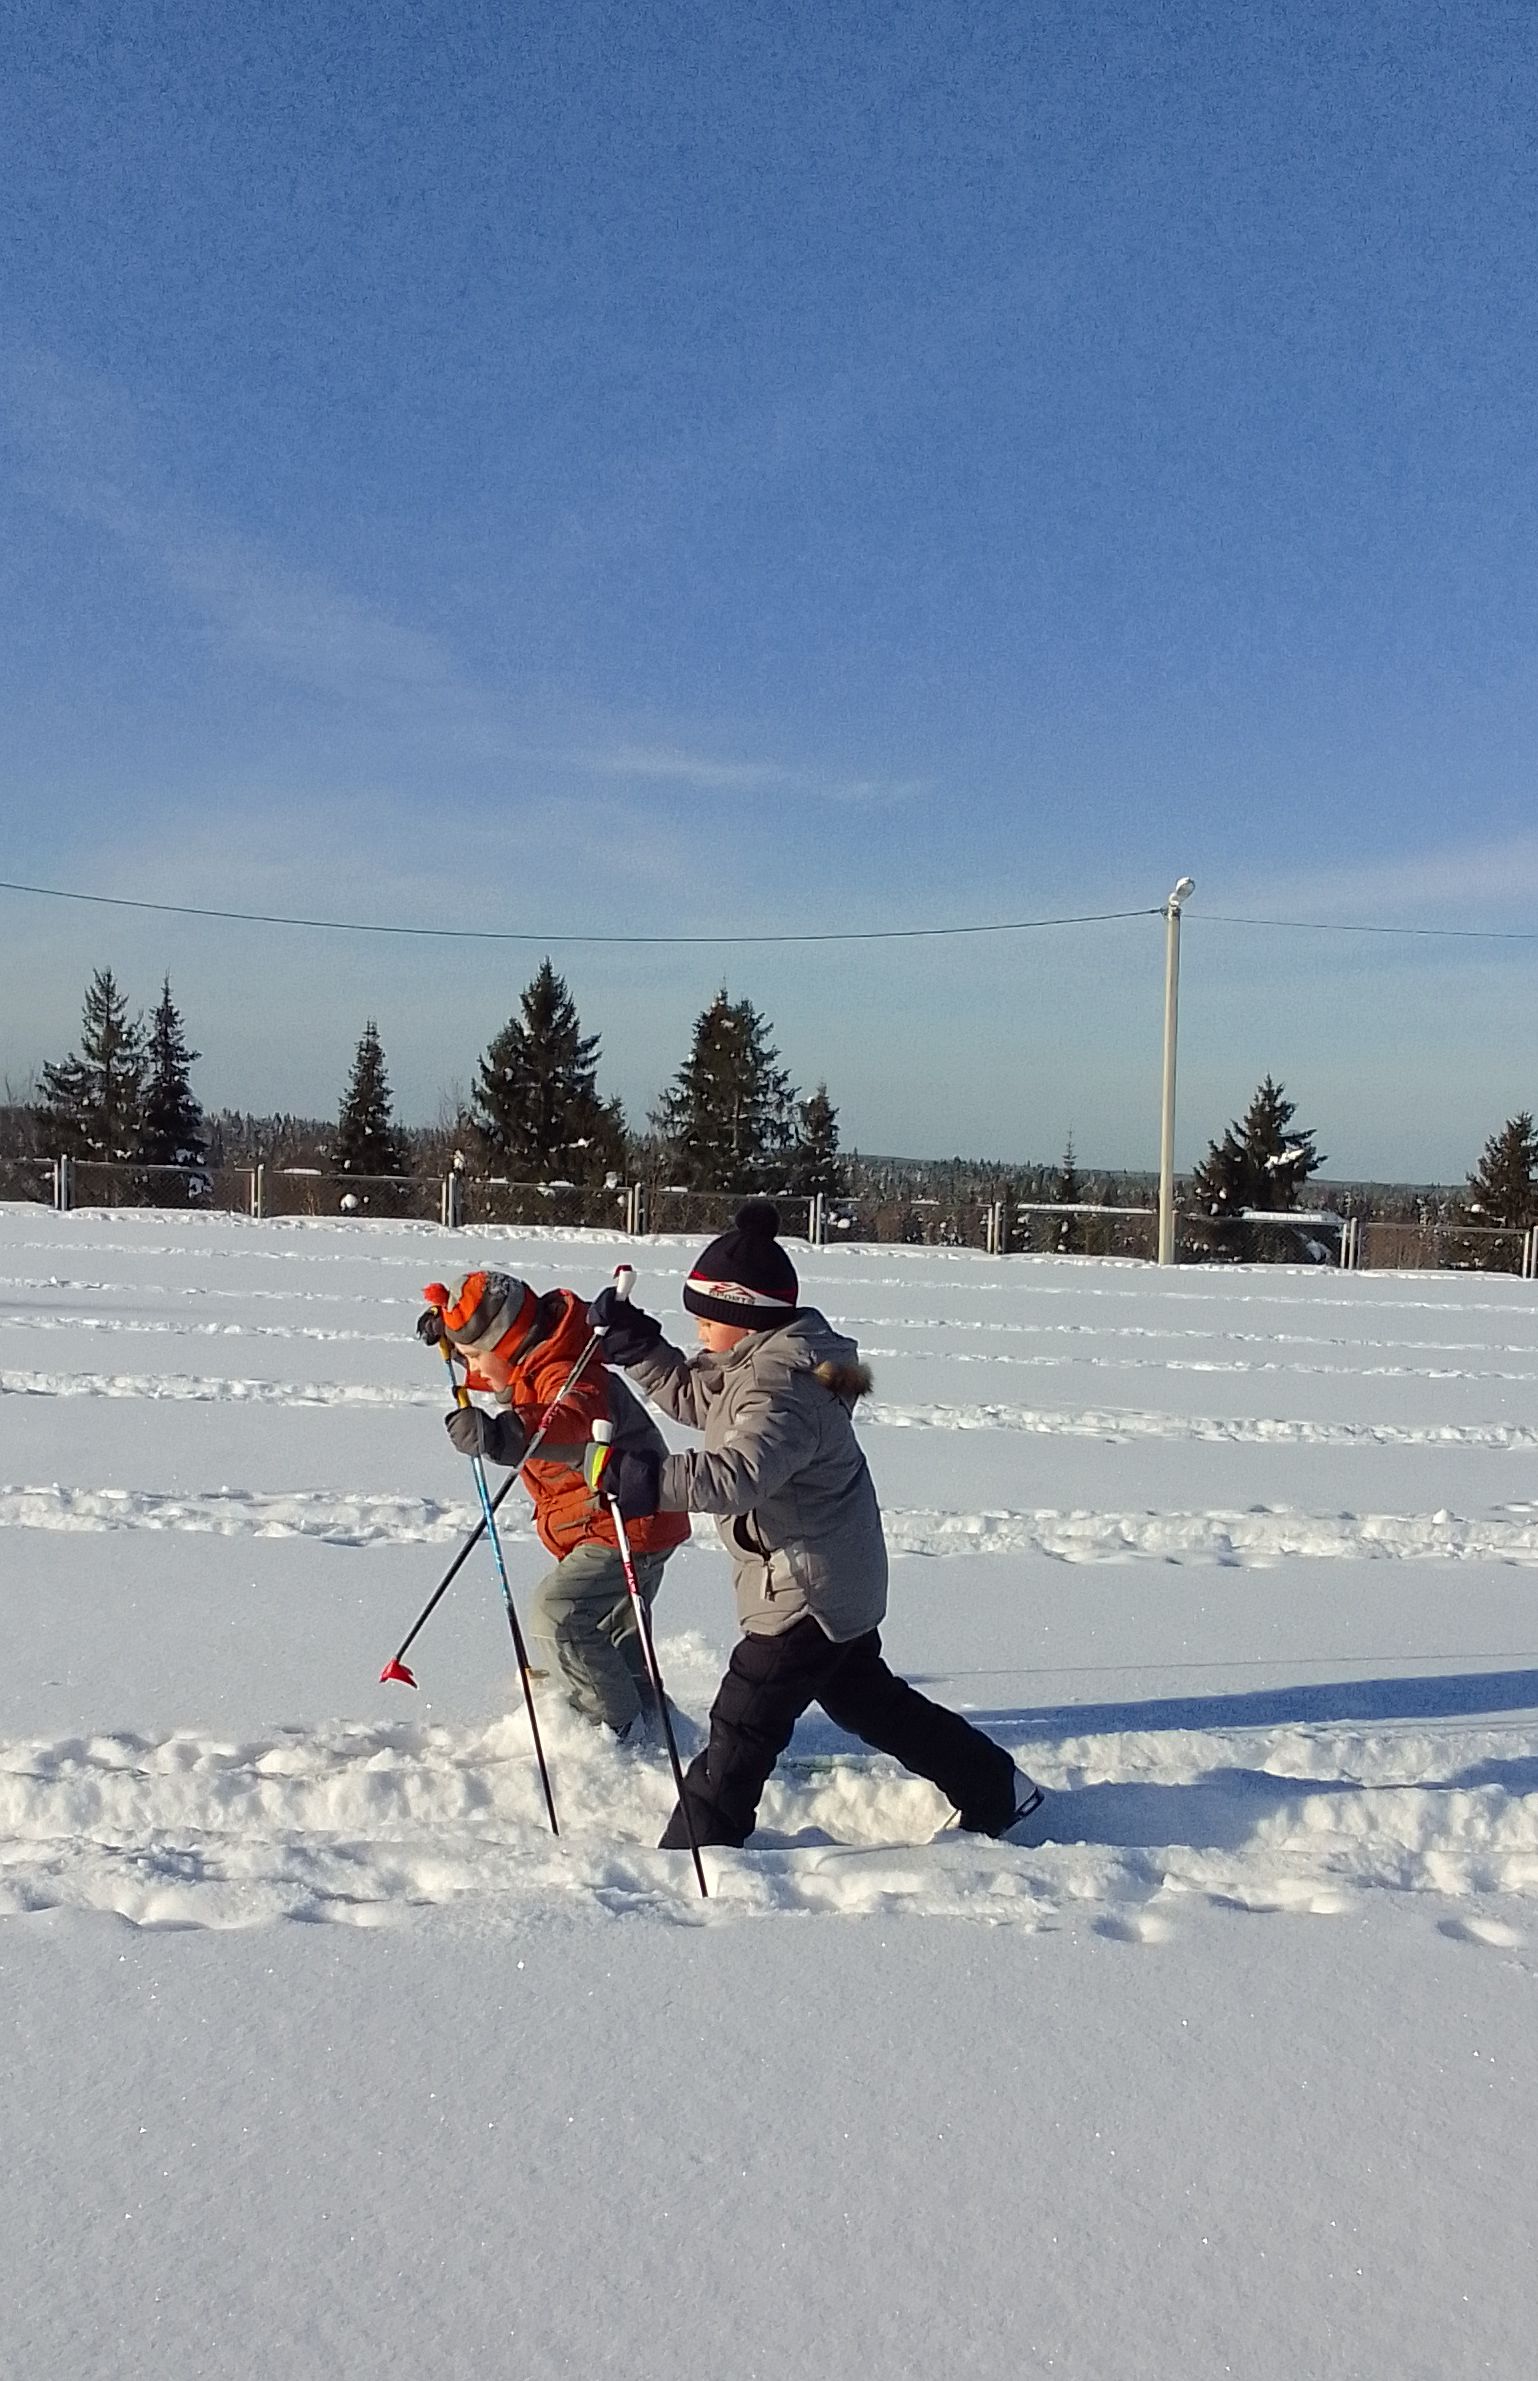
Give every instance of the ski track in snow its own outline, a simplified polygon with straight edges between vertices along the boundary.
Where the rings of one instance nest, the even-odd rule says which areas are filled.
[[[1202,1563],[1242,1567],[1285,1559],[1462,1559],[1538,1565],[1538,1514],[1513,1505],[1507,1518],[1464,1518],[1444,1508],[1432,1514],[1310,1513],[1278,1507],[1209,1512],[887,1509],[887,1539],[894,1553],[914,1555],[987,1554],[1044,1556],[1067,1562]],[[77,1531],[148,1530],[231,1537],[312,1538],[349,1549],[400,1543],[447,1544],[466,1534],[477,1518],[474,1507],[427,1498],[313,1490],[267,1491],[229,1487],[197,1494],[52,1485],[0,1485],[0,1527]],[[695,1542],[718,1548],[714,1522],[696,1517]],[[498,1524],[510,1540],[532,1537],[532,1526],[515,1518]]]
[[[335,1218],[282,1217],[256,1225],[230,1214],[178,1216],[189,1237],[179,1243],[99,1238],[98,1229],[143,1220],[143,1210],[102,1210],[76,1213],[70,1220],[79,1238],[7,1239],[12,1254],[106,1256],[239,1263],[378,1268],[387,1257],[406,1265],[408,1249],[419,1240],[479,1263],[481,1249],[495,1249],[506,1259],[519,1248],[548,1271],[564,1252],[588,1267],[620,1246],[637,1247],[600,1228],[488,1226],[448,1236],[439,1225],[401,1220],[375,1224]],[[1511,1277],[1506,1298],[1469,1298],[1466,1277],[1390,1270],[1339,1277],[1304,1267],[1230,1267],[1205,1279],[1161,1288],[1162,1304],[1232,1309],[1300,1308],[1316,1316],[1321,1305],[1346,1315],[1415,1314],[1534,1316],[1532,1287]],[[1147,1264],[1137,1259],[990,1258],[980,1250],[925,1247],[910,1252],[925,1264],[974,1272],[973,1280],[950,1279],[943,1289],[993,1296],[1002,1282],[1016,1296],[1143,1303]],[[916,1286],[912,1272],[858,1273],[845,1268],[846,1251],[834,1246],[813,1252],[793,1242],[801,1270],[823,1274],[840,1294],[852,1289],[896,1289],[911,1298]],[[639,1244],[646,1279],[684,1279],[687,1261],[699,1250],[699,1235],[657,1235]],[[0,1287],[92,1287],[53,1274],[42,1280],[0,1275]],[[344,1245],[304,1248],[303,1239],[317,1236]],[[215,1294],[191,1285],[164,1294]],[[266,1294],[361,1296],[361,1292]],[[1423,1286],[1419,1296],[1405,1295],[1412,1283]]]
[[[861,1351],[870,1360],[923,1360],[930,1364],[961,1364],[1078,1370],[1086,1368],[1222,1375],[1255,1374],[1349,1378],[1493,1381],[1538,1384],[1538,1349],[1532,1370],[1424,1364],[1299,1362],[1288,1359],[1164,1357],[1078,1352],[1042,1353],[911,1348],[866,1344]],[[0,1311],[0,1331],[101,1334],[239,1341],[244,1338],[311,1343],[404,1347],[408,1341],[403,1329],[381,1331],[303,1323],[274,1324],[116,1315],[79,1315]],[[1381,1343],[1364,1342],[1370,1350]]]
[[[1196,1343],[1206,1347],[1349,1348],[1443,1358],[1463,1354],[1527,1356],[1538,1369],[1538,1341],[1407,1339],[1396,1336],[1157,1328],[1143,1325],[1020,1322],[945,1316],[908,1317],[868,1315],[840,1317],[855,1334],[896,1331],[916,1336],[941,1331],[1014,1338],[1060,1339],[1074,1343],[1066,1354],[931,1349],[867,1344],[864,1353],[893,1358],[922,1356],[931,1361],[1059,1365],[1063,1362],[1220,1371],[1251,1369],[1248,1359],[1150,1358],[1116,1354],[1083,1356],[1078,1350],[1085,1341]],[[206,1338],[257,1338],[404,1345],[411,1337],[405,1326],[379,1331],[302,1321],[277,1323],[14,1308],[0,1312],[0,1330],[117,1333]],[[150,1285],[121,1293],[135,1297],[207,1295],[299,1307],[314,1303],[358,1306],[357,1296],[191,1290],[173,1293]],[[1289,1359],[1264,1363],[1257,1369],[1370,1374],[1380,1368],[1367,1364],[1296,1364]],[[1538,1379],[1538,1373],[1500,1372],[1484,1366],[1475,1372],[1431,1370],[1426,1377]],[[399,1307],[414,1313],[419,1302],[370,1293],[369,1307]],[[87,1284],[37,1283],[38,1289],[71,1287],[97,1295],[109,1294],[115,1285],[95,1282]],[[1426,1369],[1413,1363],[1396,1369],[1416,1374]]]
[[[1330,1447],[1375,1446],[1511,1449],[1538,1448],[1538,1424],[1356,1423],[1270,1417],[1191,1416],[1124,1408],[1042,1409],[993,1403],[902,1405],[876,1400],[861,1408],[861,1424],[878,1428],[1008,1431],[1020,1434],[1100,1439]],[[443,1403],[443,1385],[407,1386],[384,1383],[292,1382],[211,1375],[39,1371],[0,1368],[0,1396],[250,1404],[305,1408],[436,1409]]]
[[[232,1738],[184,1730],[0,1743],[0,1917],[63,1907],[111,1912],[139,1927],[234,1929],[286,1919],[385,1926],[452,1904],[507,1921],[557,1890],[621,1915],[642,1908],[687,1924],[775,1913],[924,1914],[1044,1927],[1075,1915],[1131,1941],[1157,1941],[1189,1894],[1249,1911],[1339,1915],[1379,1888],[1452,1897],[1538,1894],[1538,1730],[1162,1732],[1021,1743],[1054,1798],[1058,1840],[1030,1853],[951,1833],[931,1843],[948,1814],[938,1794],[881,1757],[836,1754],[790,1765],[769,1787],[752,1853],[708,1852],[709,1904],[698,1901],[686,1857],[652,1849],[672,1799],[664,1756],[615,1754],[557,1712],[547,1722],[562,1839],[547,1834],[522,1714],[469,1728],[343,1721]],[[1521,1928],[1490,1918],[1457,1922],[1499,1948],[1524,1941]]]
[[[1056,1410],[983,1403],[963,1405],[892,1405],[878,1400],[862,1410],[862,1421],[883,1427],[1010,1431],[1023,1434],[1103,1439],[1330,1447],[1383,1446],[1473,1447],[1503,1449],[1538,1446],[1538,1426],[1523,1424],[1364,1424],[1275,1417],[1194,1416],[1130,1409],[1088,1407]],[[0,1391],[9,1376],[0,1373]]]
[[[284,1407],[443,1408],[446,1394],[441,1377],[424,1386],[412,1387],[380,1383],[290,1382],[227,1377],[170,1374],[59,1372],[0,1369],[0,1396],[166,1400],[174,1402],[256,1404]]]
[[[878,1330],[917,1333],[940,1330],[975,1334],[1082,1339],[1194,1340],[1207,1344],[1257,1344],[1297,1347],[1391,1346],[1410,1352],[1448,1353],[1471,1352],[1538,1356],[1538,1339],[1407,1339],[1396,1333],[1370,1339],[1358,1330],[1291,1332],[1268,1327],[1253,1330],[1204,1328],[1200,1326],[1005,1319],[940,1313],[912,1315],[842,1313],[840,1319],[853,1332]],[[55,1275],[47,1276],[0,1276],[0,1289],[16,1292],[50,1292],[80,1295],[273,1304],[294,1307],[325,1305],[357,1306],[357,1291],[148,1283],[135,1284]],[[369,1291],[369,1305],[415,1313],[421,1300],[379,1289]],[[48,1319],[57,1328],[80,1319],[101,1328],[120,1318],[79,1318],[63,1313]],[[0,1324],[35,1324],[39,1318],[31,1313],[0,1314]],[[1347,1310],[1341,1318],[1347,1322],[1365,1310]],[[128,1320],[124,1327],[145,1327]]]

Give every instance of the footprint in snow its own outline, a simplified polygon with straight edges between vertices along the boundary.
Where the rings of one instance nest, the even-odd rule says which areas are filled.
[[[1172,1930],[1167,1920],[1147,1910],[1125,1912],[1118,1911],[1105,1914],[1093,1921],[1093,1931],[1110,1940],[1143,1945],[1154,1945],[1169,1940]]]
[[[1498,1918],[1453,1916],[1438,1922],[1439,1931],[1449,1939],[1501,1950],[1515,1949],[1522,1941],[1520,1931]]]

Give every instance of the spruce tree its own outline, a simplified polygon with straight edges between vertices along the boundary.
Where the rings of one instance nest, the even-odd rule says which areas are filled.
[[[1071,1131],[1066,1142],[1063,1156],[1054,1178],[1051,1196],[1053,1204],[1066,1205],[1079,1203],[1083,1197],[1083,1184],[1077,1165],[1073,1139]],[[1055,1246],[1060,1253],[1077,1253],[1083,1246],[1083,1218],[1071,1215],[1064,1215],[1056,1219]]]
[[[794,1092],[768,1036],[767,1023],[747,1001],[733,1003],[724,987],[696,1023],[690,1054],[651,1119],[663,1142],[669,1180],[700,1190],[775,1188],[794,1141]]]
[[[1469,1195],[1464,1204],[1467,1220],[1474,1225],[1525,1231],[1538,1217],[1538,1137],[1531,1112],[1522,1111],[1487,1140],[1478,1165],[1467,1178]]]
[[[405,1147],[395,1128],[383,1053],[376,1022],[369,1019],[361,1036],[341,1110],[330,1160],[337,1171],[362,1176],[399,1176],[409,1170]]]
[[[1245,1210],[1268,1212],[1296,1210],[1304,1182],[1325,1162],[1314,1146],[1314,1130],[1293,1128],[1295,1106],[1268,1074],[1257,1089],[1243,1118],[1227,1127],[1221,1141],[1213,1143],[1192,1176],[1191,1201],[1195,1238],[1215,1253],[1246,1261],[1277,1245],[1277,1235],[1242,1221]],[[1284,1242],[1280,1253],[1295,1254],[1296,1250]]]
[[[42,1068],[42,1118],[45,1139],[52,1149],[81,1160],[132,1163],[139,1157],[142,1133],[145,1060],[142,1021],[128,1019],[126,1004],[110,969],[94,971],[83,1005],[80,1049],[61,1062]]]
[[[486,1158],[518,1180],[588,1182],[623,1164],[625,1140],[624,1114],[617,1101],[601,1102],[595,1086],[600,1037],[584,1034],[567,985],[547,957],[520,997],[520,1009],[490,1044],[480,1066],[472,1102],[473,1119]]]
[[[200,1054],[187,1047],[182,1018],[173,1001],[168,975],[164,980],[160,1000],[151,1018],[148,1041],[141,1154],[144,1163],[192,1169],[205,1163],[205,1135],[201,1109],[190,1087],[190,1069]]]
[[[820,1193],[827,1200],[847,1197],[848,1175],[839,1153],[837,1111],[829,1100],[826,1083],[820,1083],[812,1095],[796,1109],[799,1131],[786,1168],[786,1186],[793,1195],[809,1198]]]

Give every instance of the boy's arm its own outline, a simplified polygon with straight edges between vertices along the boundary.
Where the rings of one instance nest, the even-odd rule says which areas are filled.
[[[638,1359],[626,1367],[627,1377],[668,1416],[694,1428],[702,1427],[715,1390],[682,1350],[660,1338]]]
[[[567,1387],[569,1364],[543,1360],[529,1368],[529,1382],[534,1394],[528,1405],[520,1401],[519,1416],[526,1422],[530,1439],[548,1418],[548,1435],[541,1441],[535,1463],[554,1463],[581,1473],[591,1437],[593,1421],[608,1417],[607,1375],[601,1359],[595,1353],[578,1379]]]
[[[720,1451],[692,1451],[668,1455],[661,1468],[658,1510],[678,1510],[727,1516],[745,1513],[780,1489],[817,1449],[819,1435],[815,1421],[798,1400],[765,1392],[744,1400],[728,1446]]]

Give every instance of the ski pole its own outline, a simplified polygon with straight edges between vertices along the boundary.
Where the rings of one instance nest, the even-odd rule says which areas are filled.
[[[473,1550],[485,1535],[486,1523],[481,1517],[467,1536],[442,1579],[395,1653],[381,1670],[379,1681],[403,1683],[415,1688],[419,1682],[404,1662],[404,1657]],[[496,1512],[515,1484],[516,1474],[511,1474],[492,1498],[492,1512]]]
[[[685,1795],[684,1778],[652,1632],[650,1609],[639,1588],[626,1526],[616,1495],[601,1489],[603,1470],[599,1472],[599,1491],[609,1511],[615,1530],[626,1585],[635,1614],[651,1684],[656,1695],[680,1810],[687,1834],[701,1897],[709,1898],[694,1821]],[[613,1442],[613,1423],[602,1418],[593,1422],[592,1443],[607,1449]]]
[[[475,1452],[470,1458],[482,1511],[484,1529],[492,1547],[517,1661],[552,1835],[560,1836],[548,1767],[540,1736],[527,1651],[516,1611],[481,1455]],[[456,1404],[467,1409],[471,1403],[468,1388],[453,1375],[453,1350],[446,1337],[440,1344],[453,1381]]]
[[[403,1659],[477,1543],[485,1536],[486,1519],[478,1520],[445,1574],[393,1656],[380,1672],[380,1683],[403,1683],[415,1688],[418,1683]],[[535,1458],[558,1412],[601,1343],[603,1331],[595,1330],[545,1413],[518,1466],[500,1486],[490,1502],[494,1515],[514,1486],[523,1465]],[[634,1269],[624,1264],[614,1270],[614,1285],[619,1299],[628,1301],[634,1281]],[[433,1283],[424,1294],[430,1303],[440,1307],[448,1302],[443,1285]]]

